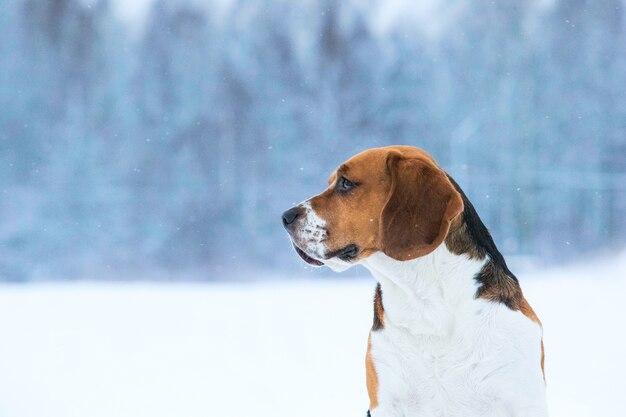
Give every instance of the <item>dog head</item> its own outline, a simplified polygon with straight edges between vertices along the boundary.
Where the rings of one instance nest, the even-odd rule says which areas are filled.
[[[346,161],[329,177],[327,190],[282,213],[282,222],[290,236],[297,253],[309,264],[317,266],[327,265],[336,271],[341,271],[379,251],[396,260],[403,261],[414,259],[430,253],[443,242],[453,222],[463,210],[463,199],[451,183],[446,174],[429,155],[417,148],[408,146],[391,146],[367,150]]]

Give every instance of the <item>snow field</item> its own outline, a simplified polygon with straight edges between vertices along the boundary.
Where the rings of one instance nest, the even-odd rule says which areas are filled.
[[[367,406],[363,361],[372,313],[373,280],[280,281],[260,284],[132,284],[104,283],[0,285],[0,417],[70,417],[207,416],[226,417],[267,416],[278,417],[363,416]],[[622,417],[626,405],[626,255],[616,258],[520,276],[525,294],[544,324],[549,403],[552,417]]]

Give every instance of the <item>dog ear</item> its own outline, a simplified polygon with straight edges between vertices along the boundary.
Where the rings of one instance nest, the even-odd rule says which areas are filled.
[[[391,152],[387,159],[387,168],[392,181],[387,202],[383,209],[380,222],[383,252],[392,258],[402,261],[418,258],[431,252],[443,242],[453,221],[463,210],[463,202],[460,194],[451,183],[444,171],[431,162],[415,158],[404,158],[400,152]]]

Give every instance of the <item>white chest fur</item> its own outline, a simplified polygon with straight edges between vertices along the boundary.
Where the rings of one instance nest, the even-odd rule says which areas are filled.
[[[504,305],[475,298],[477,284],[473,278],[486,261],[479,261],[453,254],[443,244],[429,255],[407,262],[396,261],[381,253],[375,253],[362,262],[381,284],[384,313],[384,328],[371,333],[371,354],[378,378],[378,406],[371,411],[372,417],[487,417],[539,417],[546,416],[545,387],[540,366],[542,329],[519,311],[513,311]]]

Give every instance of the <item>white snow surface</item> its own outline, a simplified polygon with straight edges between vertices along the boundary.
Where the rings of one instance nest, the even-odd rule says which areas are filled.
[[[118,417],[159,416],[274,417],[364,416],[368,403],[365,387],[364,356],[372,312],[373,279],[279,281],[260,284],[208,284],[100,283],[0,285],[0,417]],[[626,406],[626,253],[618,256],[520,276],[524,292],[544,323],[549,404],[552,417],[622,417]]]

